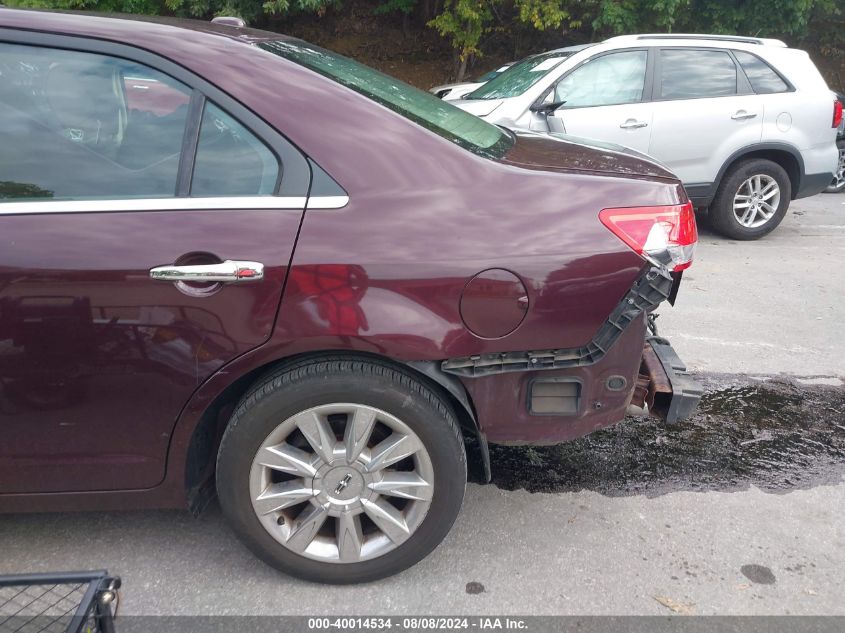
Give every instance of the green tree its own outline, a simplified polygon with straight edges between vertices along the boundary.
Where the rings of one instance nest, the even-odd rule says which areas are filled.
[[[696,33],[716,33],[758,36],[803,38],[808,34],[811,21],[820,24],[842,13],[839,0],[744,0],[740,2],[733,0],[597,0],[593,25],[597,32],[607,34],[618,34],[655,31],[660,32],[684,31]]]
[[[672,32],[677,22],[684,19],[690,4],[690,0],[599,0],[597,8],[597,14],[592,24],[595,31],[614,35],[638,32]]]
[[[493,5],[500,0],[445,0],[443,11],[427,24],[439,32],[441,36],[450,38],[453,48],[457,51],[459,62],[457,74],[457,81],[463,81],[466,73],[467,62],[471,56],[483,54],[479,47],[482,36],[492,30],[494,17]]]
[[[568,5],[574,3],[558,0],[516,0],[515,7],[518,11],[518,17],[521,22],[528,24],[541,31],[553,28],[558,28],[563,22],[571,17]]]
[[[806,31],[813,7],[818,4],[817,0],[749,0],[739,3],[726,2],[725,0],[693,0],[688,22],[707,32],[780,37],[795,35],[803,35]]]

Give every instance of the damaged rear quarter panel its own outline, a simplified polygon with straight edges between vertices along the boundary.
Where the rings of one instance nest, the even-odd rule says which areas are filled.
[[[646,328],[646,314],[641,314],[625,331],[600,361],[592,365],[559,370],[512,372],[472,378],[460,378],[476,407],[481,430],[491,443],[516,444],[552,444],[571,440],[622,420],[632,395],[640,365]],[[528,410],[529,387],[533,378],[540,377],[572,377],[581,383],[581,409],[577,415],[531,415]],[[627,387],[619,392],[606,389],[607,378],[619,374],[627,379]]]

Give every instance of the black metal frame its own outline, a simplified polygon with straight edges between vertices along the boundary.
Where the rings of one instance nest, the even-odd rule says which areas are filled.
[[[666,424],[672,424],[688,418],[694,413],[704,392],[703,385],[690,376],[685,365],[667,339],[654,335],[646,339],[655,353],[666,375],[672,390],[667,403],[664,394],[656,394],[654,411],[662,411]]]
[[[13,587],[52,586],[85,587],[83,596],[65,628],[65,633],[82,633],[86,623],[93,624],[87,630],[104,633],[114,633],[114,613],[111,606],[118,601],[118,590],[122,584],[119,577],[109,575],[104,569],[96,571],[24,574],[16,575],[0,575],[0,588]],[[28,614],[24,616],[0,616],[0,630],[5,631],[4,624],[14,617],[21,617],[24,621],[19,627],[10,629],[13,631],[22,629],[35,619],[39,617],[59,619],[61,616],[34,615]]]

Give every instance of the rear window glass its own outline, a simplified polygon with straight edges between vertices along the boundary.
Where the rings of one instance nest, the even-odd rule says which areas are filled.
[[[742,51],[734,51],[734,54],[742,67],[754,91],[759,94],[768,94],[788,91],[789,87],[773,69],[765,62],[753,54]]]
[[[298,40],[281,40],[259,43],[260,47],[279,56],[301,65],[329,78],[375,101],[454,143],[477,154],[495,158],[502,156],[512,146],[512,137],[501,129],[442,100],[427,92],[420,90],[362,64],[322,48]]]
[[[724,51],[694,49],[662,49],[660,53],[660,78],[661,82],[660,97],[664,99],[684,99],[733,95],[737,93],[737,69],[730,55]]]

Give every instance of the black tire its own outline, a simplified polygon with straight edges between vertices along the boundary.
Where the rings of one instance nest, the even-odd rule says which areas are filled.
[[[709,211],[709,222],[716,231],[725,236],[739,240],[752,240],[760,238],[768,234],[780,224],[785,216],[791,199],[791,182],[785,170],[775,162],[764,159],[749,159],[738,163],[730,169],[722,179]],[[780,201],[775,212],[769,220],[760,226],[751,228],[741,224],[734,212],[734,196],[747,179],[757,175],[769,176],[776,181],[780,190]]]
[[[839,157],[838,170],[832,182],[824,191],[826,193],[839,193],[845,191],[845,140],[837,140],[837,146],[839,153]]]
[[[261,379],[239,403],[224,433],[218,453],[216,478],[218,495],[223,512],[240,539],[264,562],[290,575],[316,582],[339,584],[366,582],[387,577],[414,565],[430,553],[446,536],[458,515],[463,499],[467,476],[465,448],[456,415],[447,401],[409,371],[385,362],[332,355],[293,363]],[[252,462],[260,445],[283,420],[313,407],[338,402],[355,403],[377,408],[401,419],[420,439],[430,458],[434,474],[433,498],[427,513],[409,539],[378,558],[350,563],[323,562],[299,555],[274,539],[260,522],[252,506],[249,490],[249,475]]]

